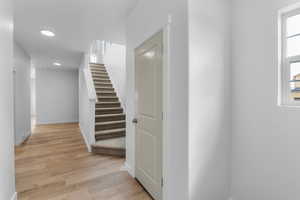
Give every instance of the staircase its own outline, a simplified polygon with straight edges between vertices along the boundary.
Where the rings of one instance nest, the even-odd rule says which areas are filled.
[[[108,74],[104,65],[100,64],[90,64],[90,70],[91,70],[95,88],[96,90],[98,101],[96,104],[95,113],[95,137],[96,141],[95,145],[92,145],[92,152],[98,154],[125,157],[125,138],[126,128],[125,115],[123,109],[111,82]]]

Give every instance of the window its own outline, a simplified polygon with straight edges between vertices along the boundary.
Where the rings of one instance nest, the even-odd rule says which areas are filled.
[[[300,8],[299,8],[280,13],[280,33],[279,31],[280,39],[280,51],[279,55],[280,59],[280,73],[279,80],[280,78],[279,91],[279,105],[296,106],[300,106]]]

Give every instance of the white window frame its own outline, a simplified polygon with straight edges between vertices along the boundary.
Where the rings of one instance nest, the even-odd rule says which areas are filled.
[[[279,61],[278,86],[278,105],[280,106],[284,106],[299,107],[300,109],[300,101],[293,100],[291,97],[290,82],[290,70],[291,64],[295,63],[300,62],[300,55],[293,56],[291,57],[287,57],[287,25],[286,23],[288,18],[292,16],[299,15],[300,13],[300,3],[297,4],[289,7],[288,7],[279,11],[279,15],[278,20],[279,21],[278,32],[279,39],[278,46]]]

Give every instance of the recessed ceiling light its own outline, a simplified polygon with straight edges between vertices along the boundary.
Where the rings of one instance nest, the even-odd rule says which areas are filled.
[[[41,30],[40,33],[45,36],[50,37],[54,37],[55,35],[55,33],[49,30]]]
[[[55,66],[61,66],[61,63],[55,62],[52,64]]]

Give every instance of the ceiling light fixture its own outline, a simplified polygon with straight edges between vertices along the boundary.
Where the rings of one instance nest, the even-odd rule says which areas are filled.
[[[49,30],[41,30],[40,33],[45,36],[50,37],[54,37],[55,35],[55,33]]]
[[[52,64],[55,66],[61,66],[61,63],[55,62]]]

